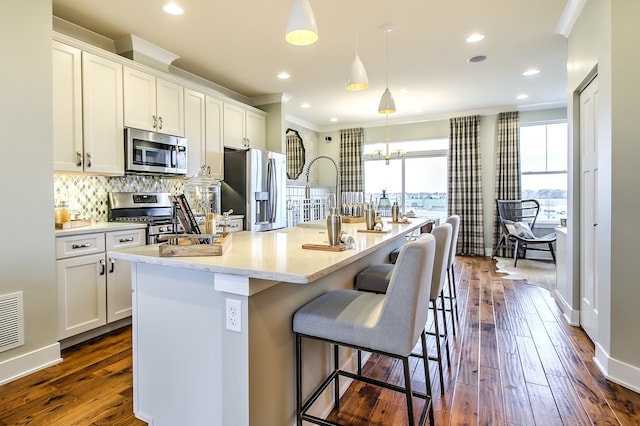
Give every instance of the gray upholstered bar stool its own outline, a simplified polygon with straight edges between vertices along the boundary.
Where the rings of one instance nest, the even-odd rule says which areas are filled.
[[[459,215],[452,215],[446,219],[446,223],[452,224],[452,235],[448,260],[447,272],[448,292],[445,297],[449,302],[449,306],[447,309],[451,314],[451,318],[453,335],[456,335],[456,321],[459,325],[459,317],[457,299],[457,291],[455,279],[455,259],[457,248],[458,237],[461,219]]]
[[[421,234],[420,239],[433,234],[436,240],[436,250],[429,298],[430,308],[433,309],[434,331],[426,334],[435,336],[436,343],[436,355],[427,358],[438,362],[441,393],[444,395],[444,382],[442,349],[444,345],[448,364],[450,367],[450,357],[446,309],[443,289],[448,266],[452,231],[451,224],[445,223],[433,228],[431,234]],[[389,279],[395,269],[393,264],[375,264],[368,267],[356,276],[355,287],[358,290],[377,293],[384,293],[389,285]],[[441,331],[437,312],[442,312],[443,328]],[[437,305],[440,299],[440,306]]]
[[[343,376],[396,391],[405,393],[407,406],[408,424],[414,426],[414,420],[412,396],[418,397],[426,401],[418,423],[423,426],[429,413],[430,424],[434,423],[428,363],[426,356],[422,356],[425,374],[426,394],[412,390],[409,356],[420,338],[423,350],[426,355],[426,339],[424,327],[428,314],[428,303],[436,245],[435,237],[428,235],[404,245],[399,256],[396,270],[392,273],[387,294],[366,293],[354,290],[334,290],[322,295],[303,306],[293,315],[293,328],[296,338],[296,381],[297,425],[302,426],[302,420],[323,425],[336,424],[312,415],[307,412],[321,394],[334,382],[334,406],[339,407],[339,377]],[[339,369],[338,345],[380,354],[402,360],[404,372],[404,387]],[[334,348],[334,369],[310,396],[303,403],[302,376],[302,339],[314,339],[331,343]]]

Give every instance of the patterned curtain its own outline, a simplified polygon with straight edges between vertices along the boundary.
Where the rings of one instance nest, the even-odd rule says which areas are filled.
[[[450,124],[448,168],[448,214],[458,214],[461,218],[458,243],[458,254],[485,256],[483,225],[482,183],[481,174],[481,164],[479,136],[480,115],[464,117],[450,118]]]
[[[504,112],[498,115],[497,128],[496,165],[496,177],[495,196],[496,200],[517,200],[521,199],[521,187],[519,137],[520,133],[519,112]],[[496,208],[494,211],[494,219],[493,246],[496,247],[502,234]],[[502,247],[497,251],[497,255],[503,257],[513,257],[513,247]]]
[[[364,188],[364,169],[363,158],[364,128],[353,128],[351,129],[340,129],[340,155],[339,164],[341,172],[341,189],[343,193],[348,192],[363,192]]]

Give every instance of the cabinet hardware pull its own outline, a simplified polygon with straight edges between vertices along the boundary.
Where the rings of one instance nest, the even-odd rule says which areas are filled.
[[[163,127],[163,122],[162,117],[159,117],[159,129],[162,129]]]
[[[76,165],[79,167],[83,166],[82,165],[82,153],[79,151],[77,151],[76,156]]]
[[[131,242],[135,239],[132,237],[128,237],[130,238],[120,238],[119,241],[121,243],[127,242]]]
[[[72,249],[78,249],[91,247],[91,243],[84,243],[82,244],[74,244],[72,245]]]
[[[112,258],[110,258],[109,261],[111,266],[110,267],[109,273],[113,273],[115,268],[115,260]]]
[[[103,259],[102,258],[99,262],[101,268],[100,271],[99,275],[105,275],[105,271],[106,267],[105,260]]]
[[[153,128],[157,128],[157,122],[158,120],[156,115],[154,115],[152,116],[153,120]]]
[[[86,153],[87,161],[86,159],[87,167],[91,167],[92,165],[92,155],[90,153]]]

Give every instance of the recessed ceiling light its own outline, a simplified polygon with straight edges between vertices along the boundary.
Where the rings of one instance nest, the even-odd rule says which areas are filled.
[[[419,113],[423,112],[423,109],[419,107],[417,107],[413,109],[414,114],[415,113]]]
[[[333,117],[329,120],[332,122],[337,122],[338,120],[338,118],[337,117]]]
[[[475,33],[477,34],[472,34],[467,37],[466,41],[470,43],[473,43],[478,42],[484,39],[485,36],[483,34],[479,34]]]
[[[310,104],[306,103],[302,103],[304,104],[301,104],[301,108],[306,109],[310,108]]]
[[[535,75],[541,72],[540,71],[539,69],[532,68],[534,69],[530,69],[522,73],[523,76],[530,76]]]
[[[485,61],[487,58],[487,56],[485,55],[476,55],[478,56],[474,56],[467,59],[467,62],[474,63]]]
[[[527,99],[528,97],[528,95],[526,94],[521,94],[517,96],[516,99],[520,100]]]
[[[286,72],[282,72],[277,75],[277,77],[280,79],[288,79],[290,78],[290,74]]]
[[[181,15],[183,14],[183,10],[181,7],[174,3],[167,3],[163,8],[164,11],[169,14],[174,15]]]
[[[400,89],[398,93],[402,95],[408,94],[409,92],[409,90],[405,88],[401,89]]]

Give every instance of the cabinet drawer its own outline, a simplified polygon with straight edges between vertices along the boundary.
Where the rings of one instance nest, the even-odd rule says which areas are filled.
[[[98,253],[105,251],[105,240],[104,233],[95,233],[91,234],[86,234],[63,237],[56,237],[56,259],[62,259],[82,255]]]
[[[144,229],[138,229],[134,230],[120,231],[106,233],[106,249],[109,250],[146,245],[146,233]]]

